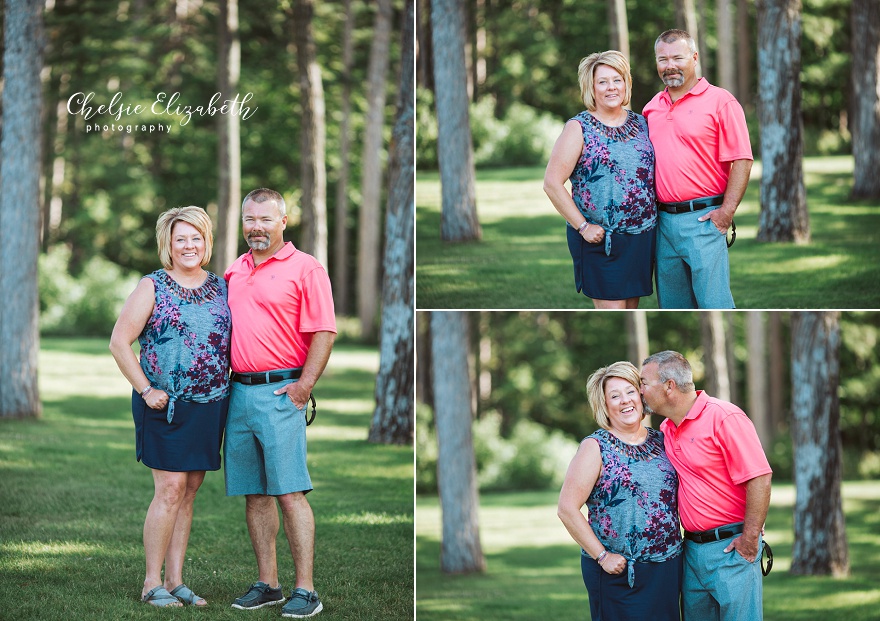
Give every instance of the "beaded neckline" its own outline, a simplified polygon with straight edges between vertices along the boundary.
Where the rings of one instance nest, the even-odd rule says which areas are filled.
[[[609,126],[604,124],[597,118],[588,112],[585,115],[593,127],[599,133],[615,141],[626,141],[637,136],[640,132],[640,128],[636,114],[630,110],[627,110],[627,119],[622,125],[616,126]]]
[[[652,428],[647,428],[648,434],[644,442],[637,445],[630,445],[623,441],[607,430],[603,430],[607,442],[619,453],[631,458],[643,461],[648,461],[662,454],[663,448],[663,444],[661,436],[659,432]]]
[[[158,270],[166,286],[178,297],[183,301],[189,303],[200,303],[214,299],[220,290],[218,277],[209,271],[205,282],[197,288],[191,289],[182,286],[176,281],[164,270]]]

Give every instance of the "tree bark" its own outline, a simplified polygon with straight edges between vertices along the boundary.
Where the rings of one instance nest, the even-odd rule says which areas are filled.
[[[721,311],[702,311],[699,316],[700,320],[704,359],[705,374],[704,381],[709,395],[730,402],[730,388],[726,349],[726,342],[723,319]]]
[[[381,259],[380,236],[382,217],[380,206],[382,175],[382,152],[386,89],[386,76],[389,59],[391,24],[393,8],[391,0],[378,0],[368,71],[367,97],[368,103],[362,162],[362,202],[359,214],[358,237],[358,313],[362,334],[367,339],[376,334],[376,316],[378,311],[379,263]]]
[[[646,314],[644,310],[634,310],[624,314],[626,329],[628,337],[628,360],[634,364],[637,368],[641,367],[642,362],[648,357],[649,351],[648,328]],[[652,421],[650,416],[646,416],[643,420],[644,426],[653,426],[652,423],[659,421]]]
[[[839,426],[840,327],[838,310],[816,312],[798,312],[793,316],[792,337],[792,437],[794,449],[794,474],[796,493],[794,513],[794,539],[791,574],[847,576],[850,570],[841,494],[841,442]]]
[[[716,0],[717,46],[716,56],[717,68],[717,85],[732,93],[736,91],[736,84],[734,74],[735,60],[733,38],[733,21],[730,0]],[[742,71],[747,71],[744,67]]]
[[[761,211],[757,239],[761,241],[806,243],[811,239],[803,174],[803,129],[800,78],[801,0],[757,0],[758,14],[759,117],[761,132],[761,158],[763,168],[760,193]]]
[[[608,17],[610,33],[610,47],[621,52],[628,60],[630,57],[630,50],[628,25],[625,0],[607,0]]]
[[[350,284],[348,229],[348,185],[350,170],[351,117],[352,111],[351,98],[354,58],[354,40],[353,33],[355,22],[355,12],[351,6],[351,0],[344,0],[345,19],[343,37],[342,100],[341,104],[342,116],[340,126],[340,167],[336,189],[336,203],[334,211],[334,260],[332,264],[334,303],[337,313],[341,315],[348,315],[350,311]]]
[[[472,436],[471,386],[468,371],[468,318],[463,312],[431,312],[432,355],[435,401],[435,418],[438,442],[437,476],[442,518],[441,569],[447,573],[468,573],[485,571],[485,562],[480,543],[478,517],[478,496],[476,482],[476,470]]]
[[[675,27],[687,31],[698,45],[701,40],[699,24],[694,0],[675,0]],[[700,61],[696,67],[696,74],[698,78],[702,77],[703,53],[704,52],[700,51]]]
[[[218,142],[218,194],[216,232],[212,260],[213,269],[221,275],[238,257],[238,244],[240,236],[241,167],[240,150],[240,121],[238,115],[224,114],[217,117]],[[238,89],[241,61],[238,12],[238,0],[219,0],[218,33],[218,90],[221,94],[221,100],[233,99]]]
[[[736,97],[746,112],[749,115],[754,108],[751,89],[752,65],[751,59],[753,40],[749,16],[749,0],[737,0],[736,27],[737,31],[736,42],[737,64],[737,82]]]
[[[321,73],[318,63],[312,27],[314,11],[314,0],[294,0],[292,7],[292,17],[298,69],[302,115],[300,138],[301,184],[301,234],[299,245],[303,251],[314,256],[322,265],[327,266],[326,166],[325,157],[326,128],[325,123],[325,105]]]
[[[771,311],[769,315],[769,334],[768,338],[769,344],[769,403],[771,423],[774,435],[786,424],[788,417],[784,399],[784,374],[785,358],[782,331],[782,311]]]
[[[462,241],[477,240],[481,238],[481,231],[476,212],[474,155],[469,119],[466,70],[464,55],[465,39],[463,8],[458,0],[432,0],[431,23],[433,34],[434,71],[436,90],[436,106],[438,122],[438,157],[440,170],[442,202],[441,217],[441,238],[446,241]]]
[[[852,126],[853,152],[855,162],[852,198],[880,198],[880,154],[877,147],[880,143],[880,0],[853,0],[851,11],[852,19],[852,52],[853,114]]]
[[[37,378],[39,350],[37,268],[40,238],[41,110],[42,106],[41,73],[44,41],[41,0],[6,0],[4,17],[3,87],[2,96],[3,124],[0,146],[0,227],[4,238],[0,248],[0,289],[0,384],[0,417],[38,417],[41,412]]]
[[[413,385],[413,313],[414,307],[413,274],[414,166],[413,156],[414,142],[414,111],[413,38],[414,0],[407,0],[402,30],[402,51],[400,85],[397,104],[397,119],[393,130],[389,179],[389,194],[385,234],[383,305],[380,340],[380,367],[376,385],[376,406],[369,436],[371,442],[411,444],[413,440],[414,418]]]
[[[748,311],[746,315],[746,336],[748,353],[747,366],[748,415],[752,419],[765,452],[769,452],[772,445],[773,435],[773,430],[770,418],[767,395],[767,379],[766,338],[764,324],[764,313],[760,311]]]

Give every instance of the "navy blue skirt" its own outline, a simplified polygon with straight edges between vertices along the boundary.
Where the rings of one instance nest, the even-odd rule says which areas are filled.
[[[605,243],[588,243],[570,226],[566,225],[568,246],[573,260],[576,289],[591,299],[608,300],[623,300],[638,297],[650,296],[653,292],[653,283],[652,278],[656,253],[656,228],[635,235],[616,233],[612,235],[610,256],[605,254]]]
[[[215,471],[220,469],[221,463],[220,451],[228,412],[229,397],[208,403],[199,403],[184,401],[176,401],[172,423],[167,422],[167,406],[161,410],[151,409],[136,391],[132,392],[132,410],[136,435],[136,459],[152,469],[177,472],[204,471]]]
[[[681,621],[680,599],[683,571],[683,554],[658,563],[635,562],[634,585],[629,588],[627,571],[614,575],[606,573],[595,560],[582,554],[581,559],[583,579],[588,592],[591,618],[595,621]]]

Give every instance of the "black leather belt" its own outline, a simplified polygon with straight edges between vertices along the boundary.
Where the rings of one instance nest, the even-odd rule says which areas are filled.
[[[743,532],[743,523],[720,526],[719,528],[698,532],[684,531],[684,537],[689,540],[698,543],[706,543],[718,541],[730,538]]]
[[[252,373],[239,373],[233,372],[230,380],[249,385],[255,385],[272,383],[286,380],[299,379],[302,372],[302,368],[295,369],[275,370],[266,372]]]
[[[657,208],[665,212],[674,214],[698,211],[709,207],[721,205],[723,203],[724,195],[718,195],[716,196],[701,198],[680,202],[664,203],[657,200]]]

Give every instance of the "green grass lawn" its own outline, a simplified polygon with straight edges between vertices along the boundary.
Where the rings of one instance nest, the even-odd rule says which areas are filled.
[[[196,500],[194,522],[183,579],[210,603],[208,609],[157,610],[138,602],[144,577],[143,522],[154,489],[149,469],[135,461],[133,425],[130,412],[130,388],[110,357],[105,340],[45,340],[40,355],[40,382],[45,414],[40,420],[0,422],[0,619],[43,620],[194,618],[216,620],[281,618],[277,606],[249,612],[231,610],[230,603],[257,580],[256,565],[244,518],[244,497],[225,498],[222,472],[209,472]],[[309,465],[315,489],[308,497],[316,516],[315,584],[325,606],[321,619],[413,619],[413,449],[367,443],[378,354],[374,348],[337,345],[317,389],[318,416],[309,430]],[[294,568],[282,529],[277,542],[280,576],[287,595],[293,584]]]
[[[543,167],[477,171],[477,208],[484,238],[479,242],[451,244],[440,241],[440,186],[437,173],[418,171],[416,194],[416,292],[418,308],[511,309],[593,308],[589,300],[574,290],[572,264],[565,240],[564,223],[542,190]],[[845,157],[807,158],[804,162],[812,240],[808,245],[757,243],[761,163],[754,164],[748,190],[736,216],[737,241],[730,251],[732,293],[739,309],[837,308],[880,308],[880,204],[847,199],[852,185],[853,159]],[[656,293],[641,300],[640,308],[657,308]]]
[[[416,513],[417,581],[416,611],[420,621],[440,620],[475,621],[589,618],[588,596],[580,574],[580,550],[556,516],[557,491],[481,495],[480,515],[481,541],[488,565],[485,574],[448,576],[439,571],[440,511],[436,497],[418,497]],[[843,490],[851,569],[851,575],[845,579],[793,576],[788,573],[792,557],[794,487],[790,484],[774,484],[770,509],[767,520],[766,537],[776,556],[772,572],[764,580],[764,621],[812,621],[823,619],[866,621],[877,619],[880,596],[880,482],[845,482]]]

